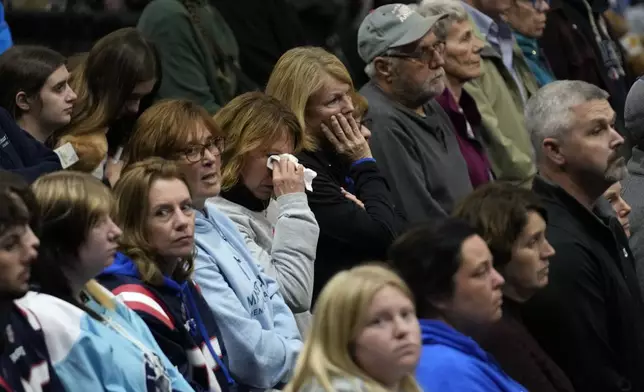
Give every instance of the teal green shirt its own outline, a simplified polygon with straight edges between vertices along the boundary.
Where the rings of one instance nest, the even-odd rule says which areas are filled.
[[[544,57],[542,55],[536,39],[527,37],[516,32],[514,34],[518,44],[521,49],[531,71],[534,75],[537,81],[539,87],[541,87],[556,80],[549,68]]]

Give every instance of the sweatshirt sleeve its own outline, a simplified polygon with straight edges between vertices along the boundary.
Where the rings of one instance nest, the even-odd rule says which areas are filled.
[[[319,170],[313,182],[313,192],[307,194],[310,207],[314,213],[322,232],[335,242],[352,246],[357,252],[361,252],[365,258],[383,258],[389,246],[403,226],[404,219],[397,213],[387,182],[380,172],[374,159],[353,163],[349,171],[349,176],[355,183],[355,195],[364,203],[364,209],[345,197],[341,192],[340,188],[324,170]]]
[[[130,385],[118,372],[114,371],[115,367],[110,364],[117,362],[109,345],[102,342],[100,337],[83,334],[63,359],[53,364],[56,373],[67,390],[122,392],[138,389],[139,385]],[[60,333],[56,338],[61,338]]]
[[[43,175],[49,173],[57,171],[62,170],[58,156],[52,152],[50,153],[54,155],[45,156],[42,160],[37,163],[33,165],[21,168],[10,168],[0,167],[0,169],[7,170],[15,173],[23,177],[26,181],[30,183],[34,181]]]
[[[210,89],[207,77],[208,69],[198,42],[195,37],[195,30],[187,14],[178,12],[172,10],[156,9],[156,13],[166,13],[161,16],[157,15],[150,15],[150,19],[153,17],[158,19],[144,23],[144,17],[140,21],[138,27],[154,44],[158,52],[162,70],[162,79],[158,93],[160,99],[187,99],[192,100],[203,106],[211,114],[215,113],[222,103],[217,101]]]
[[[418,153],[415,145],[409,137],[387,118],[378,118],[378,121],[373,121],[371,126],[372,136],[370,143],[372,151],[391,187],[396,190],[393,194],[396,204],[402,208],[407,216],[414,221],[423,221],[446,217],[448,215],[433,197],[427,188],[426,183],[425,172],[419,162]]]
[[[487,95],[500,88],[494,84],[499,82],[493,78],[486,76],[485,63],[482,63],[482,75],[466,84],[465,89],[475,101],[481,117],[486,134],[486,141],[488,142],[489,156],[495,175],[501,180],[511,182],[516,185],[528,186],[536,173],[533,157],[518,147],[514,141],[507,137],[504,133],[515,132],[520,130],[514,130],[501,129],[497,115],[493,107],[494,97]],[[524,128],[521,132],[526,132]]]
[[[44,145],[13,123],[9,123],[10,129],[6,129],[6,134],[0,126],[0,130],[0,167],[1,169],[13,172],[21,176],[28,182],[32,182],[42,175],[52,172],[62,170],[59,158],[55,152]],[[22,161],[22,167],[15,167],[15,162],[10,155],[13,155]],[[1,126],[7,126],[5,122]]]
[[[280,286],[280,290],[286,303],[295,314],[310,310],[313,288],[313,275],[319,231],[319,227],[314,215],[309,208],[307,198],[305,193],[284,194],[276,199],[279,210],[269,260],[258,260],[267,273],[275,278]]]
[[[218,322],[223,340],[228,348],[229,368],[237,380],[245,384],[256,388],[269,389],[273,387],[289,377],[294,366],[302,344],[298,336],[282,335],[280,328],[280,314],[274,314],[275,330],[264,330],[258,321],[250,317],[247,311],[225,279],[214,259],[199,251],[197,257],[194,278],[201,289],[203,296],[210,307]],[[297,328],[294,324],[293,329],[297,334]]]

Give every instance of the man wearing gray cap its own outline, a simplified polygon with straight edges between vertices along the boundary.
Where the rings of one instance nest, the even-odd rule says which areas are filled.
[[[629,218],[631,235],[629,241],[632,250],[634,254],[638,279],[640,287],[644,293],[644,79],[640,78],[634,83],[629,92],[626,99],[624,114],[624,120],[627,133],[630,137],[633,145],[631,158],[627,164],[628,176],[622,181],[622,194],[624,199],[632,208]]]
[[[460,151],[457,136],[448,116],[433,98],[442,93],[445,87],[443,64],[444,42],[438,40],[431,29],[443,15],[425,18],[407,5],[399,4],[389,4],[376,9],[363,20],[358,33],[358,51],[361,57],[368,65],[366,71],[371,80],[359,91],[369,101],[369,110],[365,117],[366,126],[373,132],[370,142],[373,155],[390,184],[396,205],[401,207],[410,221],[421,221],[448,216],[456,202],[471,192],[472,188],[466,162]]]

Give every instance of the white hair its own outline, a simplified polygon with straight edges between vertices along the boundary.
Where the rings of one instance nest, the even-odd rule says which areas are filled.
[[[459,0],[422,0],[419,5],[415,7],[416,11],[425,17],[440,15],[445,15],[445,17],[438,21],[431,29],[439,40],[446,40],[448,35],[450,26],[454,23],[459,23],[468,20],[468,15],[465,9]]]
[[[527,102],[524,109],[525,125],[531,139],[534,151],[538,160],[542,159],[542,143],[547,138],[562,138],[570,131],[574,119],[571,111],[573,107],[589,101],[606,99],[610,96],[607,92],[596,86],[583,81],[575,80],[560,80],[548,84],[540,89]]]
[[[365,66],[364,71],[367,76],[371,79],[376,75],[375,62],[373,59],[372,61]]]

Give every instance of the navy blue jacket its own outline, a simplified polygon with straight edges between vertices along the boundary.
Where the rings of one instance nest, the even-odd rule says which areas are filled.
[[[0,169],[14,172],[22,176],[26,181],[31,182],[35,181],[41,175],[62,169],[58,156],[49,148],[35,139],[30,135],[19,127],[9,112],[0,107]]]
[[[0,307],[1,316],[0,325],[0,392],[23,392],[33,390],[37,390],[45,392],[64,392],[65,390],[58,378],[51,364],[43,332],[39,323],[35,316],[27,310],[20,307],[12,302],[4,302]]]
[[[112,265],[108,267],[97,278],[100,283],[110,290],[141,317],[149,327],[162,350],[196,391],[213,391],[217,389],[214,383],[219,384],[222,392],[243,391],[243,387],[235,384],[227,368],[227,355],[217,324],[198,287],[190,280],[181,284],[165,276],[163,286],[153,286],[142,281],[136,265],[124,254],[118,252]]]

